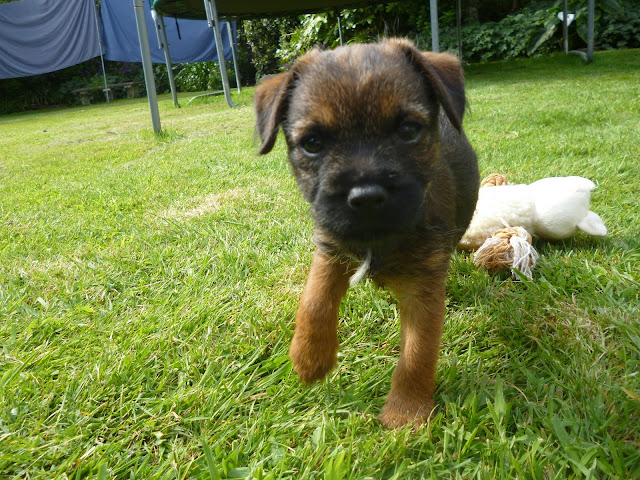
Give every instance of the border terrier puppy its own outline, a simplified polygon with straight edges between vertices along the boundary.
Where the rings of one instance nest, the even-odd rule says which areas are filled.
[[[305,199],[309,202],[315,225],[315,252],[295,320],[295,332],[290,349],[294,368],[302,382],[309,383],[323,378],[336,364],[338,307],[352,279],[367,276],[393,292],[399,304],[401,327],[401,354],[380,419],[386,427],[427,423],[434,406],[435,374],[445,311],[445,283],[450,257],[470,221],[476,204],[479,181],[477,159],[461,128],[465,105],[463,72],[456,56],[419,51],[408,39],[388,39],[376,44],[360,44],[327,51],[313,50],[297,60],[290,71],[265,79],[255,90],[255,108],[262,155],[272,151],[280,126],[284,131],[291,168]]]

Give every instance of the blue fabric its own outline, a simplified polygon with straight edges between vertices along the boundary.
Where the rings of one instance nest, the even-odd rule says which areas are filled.
[[[85,61],[100,55],[99,35],[97,30],[94,0],[24,0],[0,5],[0,79],[21,77],[47,73],[68,67]]]
[[[133,4],[132,0],[101,0],[101,7],[105,44],[105,58],[114,61],[141,62],[141,57]],[[213,30],[209,29],[206,20],[195,20],[175,19],[171,17],[165,17],[164,21],[172,63],[185,63],[217,60]],[[158,43],[155,23],[151,15],[150,2],[145,0],[144,5],[146,23],[151,51],[152,63],[165,63],[163,50],[159,48]],[[232,60],[232,52],[227,29],[230,25],[225,22],[221,22],[222,35],[225,59]],[[234,28],[234,41],[236,33]]]

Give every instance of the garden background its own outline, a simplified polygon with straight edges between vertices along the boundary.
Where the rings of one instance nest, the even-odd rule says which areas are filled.
[[[547,176],[580,175],[596,182],[590,205],[608,227],[608,236],[599,239],[580,233],[563,242],[533,241],[541,256],[530,280],[515,281],[508,273],[490,273],[474,266],[471,254],[456,252],[447,282],[447,314],[438,371],[435,416],[424,429],[384,430],[377,421],[399,355],[399,320],[395,298],[366,280],[348,291],[339,311],[339,363],[328,379],[309,388],[299,384],[287,354],[297,304],[313,252],[311,219],[287,166],[285,142],[280,138],[271,154],[259,157],[254,135],[253,86],[232,95],[238,107],[230,110],[220,95],[187,102],[194,94],[180,93],[182,108],[175,107],[169,94],[158,95],[163,133],[152,134],[146,97],[84,106],[53,106],[61,97],[48,97],[65,83],[94,78],[91,63],[51,75],[10,81],[16,90],[2,92],[3,106],[22,98],[21,108],[51,107],[0,115],[0,478],[15,479],[376,479],[640,479],[640,195],[640,49],[600,49],[589,65],[577,56],[559,54],[558,29],[527,57],[465,65],[468,110],[464,128],[478,155],[481,174],[502,173],[513,183],[528,183]],[[334,19],[323,15],[244,24],[245,38],[255,39],[244,52],[255,59],[247,80],[278,69],[305,38],[332,46]],[[370,38],[425,17],[423,10],[399,12],[382,22],[377,15],[399,5],[353,12],[354,24],[370,25]],[[479,21],[464,28],[497,30],[519,14],[493,18],[479,8]],[[21,82],[43,92],[39,106]],[[555,15],[556,4],[547,3],[541,15]],[[617,15],[601,9],[599,19]],[[303,35],[307,26],[318,35]],[[112,71],[133,66],[115,64]],[[580,48],[579,35],[570,46]]]
[[[465,62],[473,63],[535,56],[560,51],[562,44],[562,25],[556,14],[562,10],[562,0],[464,0],[462,4],[462,56]],[[321,14],[243,21],[239,28],[239,69],[242,85],[252,85],[264,75],[278,72],[298,56],[314,46],[331,49],[339,43],[336,11]],[[72,90],[89,86],[102,87],[104,83],[100,59],[96,59],[53,73],[23,78],[0,80],[0,114],[17,111],[80,103]],[[389,35],[411,37],[423,50],[430,47],[430,21],[428,0],[407,0],[353,10],[346,10],[341,13],[345,42],[370,41]],[[597,49],[640,48],[640,4],[633,0],[596,0],[595,45]],[[220,71],[214,62],[173,65],[178,91],[189,92],[221,89]],[[457,53],[456,0],[439,0],[440,41],[442,50]],[[569,46],[575,50],[586,46],[587,0],[568,0],[569,12],[576,12],[576,19],[569,29]],[[141,65],[136,63],[106,62],[106,72],[109,84],[143,80]],[[160,93],[170,91],[165,65],[156,64],[154,68],[157,88]],[[230,82],[235,82],[235,71],[229,63]],[[13,0],[0,0],[1,4]]]

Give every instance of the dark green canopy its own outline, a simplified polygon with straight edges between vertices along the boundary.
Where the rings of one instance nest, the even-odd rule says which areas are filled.
[[[366,5],[385,2],[373,0],[368,1],[360,0],[230,0],[216,0],[215,4],[219,17],[230,20],[253,18],[261,18],[269,16],[283,16],[289,14],[300,14],[337,9],[353,8]],[[205,19],[206,17],[203,0],[151,0],[151,5],[160,15],[196,19]]]

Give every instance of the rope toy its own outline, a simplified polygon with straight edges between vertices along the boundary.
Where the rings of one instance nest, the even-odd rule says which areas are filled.
[[[576,176],[543,178],[530,184],[509,184],[504,176],[497,174],[492,174],[483,181],[478,193],[478,199],[473,217],[467,230],[459,243],[461,249],[474,250],[480,247],[494,231],[507,225],[521,227],[531,234],[543,239],[560,240],[568,238],[580,231],[590,235],[605,236],[608,231],[601,218],[590,209],[591,191],[597,186],[588,179]]]
[[[531,235],[522,227],[508,227],[496,230],[483,244],[476,252],[474,256],[474,265],[484,267],[489,270],[504,270],[507,266],[511,268],[513,276],[518,279],[518,273],[521,273],[530,279],[532,278],[532,270],[539,256],[531,243],[532,239]]]
[[[509,183],[504,175],[496,173],[492,173],[484,179],[482,181],[480,187],[488,187],[497,186],[508,185]]]

